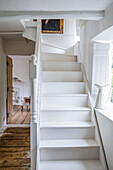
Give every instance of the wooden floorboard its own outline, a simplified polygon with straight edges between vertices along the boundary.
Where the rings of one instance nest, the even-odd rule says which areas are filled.
[[[0,170],[29,170],[30,168],[30,128],[28,127],[12,127],[8,128],[4,131],[2,136],[0,138]]]
[[[19,106],[15,106],[14,105],[13,110],[9,115],[8,120],[8,124],[30,124],[30,112],[26,109],[28,108],[24,108],[23,112],[22,110],[21,112],[21,107]]]

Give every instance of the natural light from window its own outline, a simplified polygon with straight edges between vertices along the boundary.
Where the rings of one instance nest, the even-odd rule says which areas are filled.
[[[110,46],[110,54],[112,59],[111,72],[111,101],[113,104],[113,42]]]

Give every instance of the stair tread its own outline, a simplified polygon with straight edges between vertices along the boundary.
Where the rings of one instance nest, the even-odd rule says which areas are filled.
[[[55,93],[53,94],[42,94],[42,98],[44,96],[49,97],[53,97],[51,96],[57,97],[61,97],[59,96],[64,97],[62,96],[67,97],[65,96],[72,97],[85,97],[89,95],[87,94],[70,94],[66,93],[68,94],[64,93],[66,94],[62,93],[63,94],[59,93],[61,94],[56,93],[58,94]]]
[[[72,140],[68,139],[70,140],[40,140],[40,148],[73,148],[88,147],[99,147],[99,146],[95,139],[70,139]]]
[[[82,71],[42,71],[42,73],[59,73],[57,74],[62,73],[69,73],[67,74],[74,73],[82,73]]]
[[[42,52],[42,54],[49,55],[49,54],[54,56],[55,55],[68,56],[72,57],[76,57],[78,55],[68,54],[56,53],[51,53],[53,52],[50,53],[46,52]]]
[[[62,161],[41,161],[40,164],[40,169],[43,170],[54,170],[52,169],[57,170],[105,170],[100,161],[98,160],[64,160]]]
[[[73,71],[81,71],[81,63],[80,63],[73,61],[74,62],[70,61],[66,62],[56,61],[58,62],[54,61],[46,61],[42,63],[42,70],[45,71],[70,71],[68,72]]]
[[[69,63],[80,64],[81,64],[81,62],[71,61],[62,61],[64,62],[60,61],[43,61],[43,63],[67,63],[65,64]]]
[[[59,82],[54,82],[56,81],[52,82],[46,81],[47,82],[42,82],[42,84],[47,84],[47,83],[51,84],[49,83],[54,84],[54,83],[57,84],[55,83],[60,84],[85,84],[85,82],[70,82],[72,81],[68,82],[61,82],[63,81]]]
[[[88,107],[72,107],[74,108],[70,107],[72,108],[68,107],[69,108],[63,107],[57,107],[56,105],[56,109],[54,106],[53,108],[51,107],[42,108],[41,111],[75,111],[73,110],[78,111],[76,110],[81,111],[88,111],[92,110]]]
[[[74,122],[41,122],[40,125],[41,128],[83,128],[94,127],[94,124],[92,122],[84,121],[76,121]]]
[[[91,108],[88,107],[87,98],[88,94],[85,93],[85,83],[83,80],[83,74],[80,65],[82,63],[77,62],[77,58],[70,56],[70,58],[60,58],[60,54],[56,54],[54,62],[54,57],[48,55],[48,60],[45,56],[43,62],[43,66],[44,70],[42,72],[42,84],[44,83],[43,87],[44,91],[41,95],[43,103],[41,110],[45,116],[43,120],[45,120],[40,122],[41,134],[46,135],[40,139],[40,144],[39,144],[41,156],[41,160],[50,160],[48,161],[40,161],[40,170],[64,170],[62,169],[69,170],[105,170],[101,163],[98,159],[99,149],[99,145],[95,139],[94,135],[95,127],[89,118],[84,120],[83,118],[77,121],[76,119],[68,120],[67,116],[65,121],[64,117],[59,113],[63,113],[67,112],[70,116],[70,111],[72,116],[73,117],[79,114],[79,110],[84,116],[84,113],[88,113],[90,115]],[[80,134],[78,138],[76,137],[70,136],[71,135],[70,131],[78,131],[86,133],[87,132],[84,136]],[[66,134],[70,137],[63,138],[64,131],[66,131]],[[56,90],[51,91],[52,87]],[[68,155],[69,150],[72,152]],[[50,113],[50,117],[48,117],[48,113]],[[52,137],[51,138],[50,133],[52,133]],[[54,152],[58,150],[57,154]],[[72,134],[76,135],[76,132]],[[75,150],[78,152],[75,154]],[[54,159],[56,161],[50,161]],[[87,152],[82,152],[85,150]],[[53,64],[58,63],[55,65]],[[83,102],[80,101],[83,100]],[[72,101],[71,99],[72,96]],[[64,100],[65,97],[65,102]],[[68,100],[69,97],[69,102]],[[56,113],[56,118],[55,116]],[[50,123],[49,121],[50,118]],[[73,155],[74,152],[74,157]]]

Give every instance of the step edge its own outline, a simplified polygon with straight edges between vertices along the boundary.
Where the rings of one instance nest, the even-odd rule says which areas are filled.
[[[82,71],[44,71],[43,69],[42,73],[68,73],[66,72],[71,73],[81,73],[82,75]]]
[[[78,57],[77,55],[68,54],[64,54],[60,53],[62,54],[56,53],[50,53],[42,52],[42,54],[46,54],[55,55],[60,55],[65,56],[66,55],[67,56]]]
[[[72,81],[68,82],[69,81],[65,82],[60,81],[62,82],[58,81],[60,82],[54,82],[56,81],[52,82],[46,81],[47,82],[42,82],[42,84],[52,83],[56,83],[60,84],[61,83],[74,84],[80,84],[85,85],[85,82],[78,82],[80,81],[76,82],[72,82],[74,81],[70,82]]]
[[[64,93],[65,94],[61,93],[63,94],[59,93],[52,93],[48,94],[50,93],[44,94],[44,93],[40,96],[43,97],[88,97],[88,94],[83,93],[85,94],[81,93],[82,94],[71,94],[69,93],[70,94],[66,93],[68,94]]]
[[[49,143],[47,142],[55,141],[53,142],[58,141],[64,142],[64,146],[65,145],[64,147],[61,143],[60,146],[57,146],[57,142],[55,146],[51,146],[51,142],[49,146],[49,144],[46,146],[43,147],[62,147],[60,148],[65,147],[70,147],[68,148],[73,147],[71,148],[75,147],[76,148],[81,147],[79,148],[84,147],[100,147],[96,140],[95,139],[95,138],[92,139],[72,139],[62,140],[64,139],[60,140],[40,140],[40,146],[41,145],[47,145],[45,144],[41,144],[41,142],[45,141],[45,142]],[[85,142],[92,142],[92,144],[90,143],[86,144],[82,143],[78,144],[73,144],[71,143],[72,141]],[[70,143],[70,146],[69,144],[65,144],[65,141],[69,141]],[[74,146],[71,146],[72,145]]]
[[[48,61],[44,60],[42,63],[42,64],[51,63],[67,63],[65,64],[70,63],[70,64],[73,63],[76,65],[76,64],[81,65],[81,62],[71,61]]]
[[[89,121],[90,122],[86,121],[75,121],[81,123],[77,125],[72,125],[68,123],[70,122],[62,122],[59,124],[55,125],[52,125],[51,122],[44,122],[40,122],[40,128],[95,128],[95,125]],[[88,123],[86,122],[90,123],[85,125],[84,123],[83,125],[83,122],[84,122]],[[62,125],[60,124],[63,123],[61,124],[65,123],[65,124],[66,125]],[[69,124],[67,126],[66,123]],[[53,122],[56,123],[58,122]],[[45,123],[46,125],[43,124]],[[75,123],[74,121],[73,123]]]
[[[84,108],[82,109],[83,108],[78,109],[80,108],[74,109],[76,108],[72,109],[68,108],[70,109],[65,108],[67,109],[62,108],[64,109],[41,109],[41,113],[43,111],[48,111],[46,112],[53,111],[91,111],[91,108]]]

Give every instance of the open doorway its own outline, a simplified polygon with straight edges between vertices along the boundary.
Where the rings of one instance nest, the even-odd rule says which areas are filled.
[[[31,95],[30,91],[31,87],[31,84],[29,76],[29,68],[30,56],[14,56],[12,55],[7,57],[7,124],[30,124],[30,113],[31,109],[30,107],[31,99]]]

